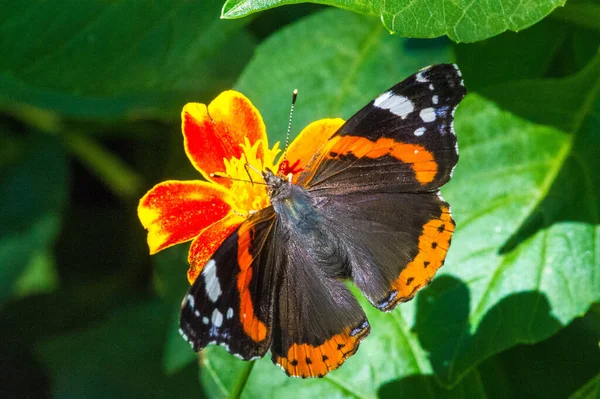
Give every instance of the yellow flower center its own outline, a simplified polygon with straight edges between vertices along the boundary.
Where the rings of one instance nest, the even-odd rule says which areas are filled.
[[[251,211],[255,211],[263,209],[270,205],[270,201],[267,191],[267,187],[263,184],[251,184],[250,177],[253,181],[263,183],[262,176],[260,176],[251,168],[245,168],[247,163],[261,172],[268,168],[277,174],[277,167],[276,158],[280,150],[277,142],[271,150],[262,140],[256,141],[252,146],[246,137],[241,145],[243,153],[239,159],[233,158],[224,160],[226,177],[233,179],[230,189],[235,194],[235,201],[234,208],[238,213],[247,214]]]

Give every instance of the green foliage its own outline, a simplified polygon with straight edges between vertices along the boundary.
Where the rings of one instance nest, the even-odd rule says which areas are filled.
[[[60,114],[77,118],[117,118],[125,116],[162,115],[169,117],[180,108],[177,104],[193,100],[200,94],[213,97],[223,86],[231,85],[231,77],[238,73],[249,56],[253,47],[252,40],[239,23],[225,23],[218,20],[219,2],[214,0],[204,1],[200,8],[193,2],[160,0],[145,2],[133,0],[107,1],[30,1],[25,8],[19,0],[11,0],[0,3],[0,53],[10,55],[0,60],[0,102],[8,106],[27,104],[52,110]]]
[[[385,27],[392,33],[415,38],[429,38],[446,35],[455,42],[473,42],[486,39],[508,30],[519,31],[528,27],[541,20],[557,7],[565,5],[566,0],[557,0],[547,1],[541,0],[524,2],[516,1],[498,1],[486,2],[439,0],[435,1],[423,0],[379,0],[366,2],[357,0],[319,0],[311,2],[334,6],[362,14],[378,16]],[[223,18],[237,18],[278,6],[302,3],[306,0],[226,0],[222,13]],[[581,7],[578,12],[584,13],[591,10]],[[592,23],[589,19],[585,19],[586,23]]]
[[[7,300],[16,290],[19,277],[24,275],[28,267],[35,267],[36,259],[49,249],[60,229],[63,208],[66,204],[67,175],[65,153],[53,138],[36,134],[32,134],[19,143],[19,148],[14,148],[14,159],[5,166],[1,172],[0,189],[3,204],[0,210],[0,224],[2,228],[0,235],[0,302]],[[2,135],[1,140],[9,145],[11,138],[7,135]]]
[[[28,2],[6,1],[0,5],[0,213],[0,365],[2,397],[330,397],[391,398],[552,397],[595,398],[599,393],[600,275],[600,27],[597,2],[538,1],[520,2],[392,1],[380,2],[322,1],[346,10],[307,5],[276,7],[300,1],[230,0],[226,2],[95,0],[83,2],[56,0]],[[357,292],[373,328],[371,334],[341,368],[317,380],[290,379],[266,358],[250,363],[238,360],[220,347],[209,347],[198,357],[178,335],[179,304],[186,289],[187,245],[178,245],[150,258],[135,210],[138,198],[154,184],[167,179],[194,179],[198,176],[183,153],[179,114],[186,101],[210,102],[218,92],[234,87],[248,96],[264,116],[271,143],[285,140],[291,90],[300,89],[292,131],[296,134],[311,121],[325,117],[347,118],[382,91],[428,64],[458,62],[469,93],[455,114],[460,158],[452,180],[441,192],[451,204],[457,227],[446,263],[428,288],[387,315],[377,311]],[[220,6],[226,19],[256,14],[238,21],[218,20]],[[418,40],[444,35],[458,43],[446,39]]]

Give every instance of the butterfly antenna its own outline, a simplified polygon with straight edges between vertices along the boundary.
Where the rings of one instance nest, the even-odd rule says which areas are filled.
[[[297,98],[298,91],[299,90],[295,89],[292,94],[292,100],[288,125],[284,150],[283,156],[278,173],[281,175],[283,174],[283,169],[285,166],[287,158],[287,150],[289,142],[289,139],[291,131],[292,121],[295,103]]]
[[[249,170],[248,170],[251,165],[247,163],[245,163],[244,166],[246,172],[249,178],[251,183],[252,183],[253,186],[254,184],[254,182],[250,174]]]
[[[212,178],[218,178],[225,179],[233,181],[238,181],[247,183],[250,182],[253,184],[257,184],[266,185],[266,183],[260,182],[254,182],[250,176],[248,173],[248,175],[250,179],[249,181],[247,180],[234,178],[227,176],[221,175],[217,173],[211,173],[209,176]]]

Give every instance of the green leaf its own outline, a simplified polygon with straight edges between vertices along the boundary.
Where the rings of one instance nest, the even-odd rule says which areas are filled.
[[[468,77],[466,84],[471,92],[496,84],[502,84],[510,80],[540,78],[547,73],[552,61],[565,42],[569,34],[569,29],[552,19],[548,18],[532,27],[521,32],[507,32],[498,36],[473,44],[457,44],[453,46],[456,52],[456,61],[464,75]]]
[[[164,351],[163,368],[167,374],[173,374],[180,371],[194,361],[198,359],[198,354],[189,348],[191,347],[183,340],[179,331],[180,303],[178,302],[173,308],[172,316],[168,327],[165,347]]]
[[[53,292],[58,287],[59,281],[59,277],[53,257],[48,253],[38,253],[33,259],[16,282],[15,287],[15,295],[22,297],[34,294],[47,293]]]
[[[279,368],[273,365],[269,355],[253,364],[249,362],[243,362],[229,354],[222,347],[211,347],[203,352],[204,356],[200,372],[202,384],[210,398],[231,397],[242,385],[242,398],[264,397],[275,398],[284,396],[291,398],[320,397],[357,398],[396,397],[447,398],[457,398],[486,397],[478,373],[476,369],[452,389],[447,389],[441,386],[433,375],[427,359],[427,355],[419,346],[417,336],[412,332],[400,313],[385,314],[366,308],[371,306],[365,300],[361,300],[364,309],[369,309],[368,315],[372,328],[371,336],[361,343],[360,349],[339,369],[329,373],[322,379],[310,379],[302,380],[287,377]]]
[[[495,84],[479,89],[480,93],[515,113],[537,123],[551,125],[567,132],[574,132],[579,129],[585,117],[589,115],[591,106],[600,87],[600,49],[584,69],[574,75],[562,78],[540,80],[536,79],[522,79]]]
[[[154,267],[154,276],[153,280],[155,291],[168,303],[172,303],[172,311],[171,320],[169,324],[164,349],[163,368],[167,374],[172,374],[179,371],[198,358],[198,356],[182,338],[179,332],[179,321],[181,302],[184,293],[188,290],[190,286],[186,277],[186,273],[189,266],[187,259],[189,244],[183,244],[166,249],[155,255],[152,259]]]
[[[146,398],[196,398],[202,393],[198,384],[190,385],[197,378],[192,367],[170,376],[164,376],[162,368],[162,355],[161,350],[169,317],[170,307],[156,302],[125,306],[111,314],[106,320],[89,328],[71,332],[36,345],[37,352],[49,373],[53,397],[68,398],[96,398],[119,397]]]
[[[594,172],[600,165],[595,149],[600,148],[600,138],[597,134],[600,103],[596,101],[600,76],[578,75],[580,79],[587,79],[587,91],[581,92],[585,105],[581,110],[588,118],[578,133],[569,134],[521,121],[471,96],[458,110],[456,128],[459,136],[461,158],[452,181],[443,192],[452,205],[457,225],[453,245],[442,273],[457,277],[468,286],[468,291],[458,285],[435,292],[431,314],[419,327],[422,344],[431,354],[432,363],[437,374],[450,385],[480,361],[517,343],[534,343],[549,337],[574,318],[583,315],[592,304],[600,299],[600,249],[599,230],[600,216],[598,204],[600,182]],[[464,317],[455,320],[449,329],[448,321],[441,318],[457,301],[464,304]],[[447,335],[435,335],[441,327],[449,331]],[[563,93],[556,91],[555,96],[567,98]]]
[[[570,396],[569,395],[569,399],[598,399],[600,396],[600,373],[599,373],[587,383]]]
[[[132,0],[102,1],[37,0],[24,3],[18,0],[11,0],[0,3],[0,53],[11,55],[0,59],[0,106],[11,109],[24,105],[30,105],[78,118],[119,118],[143,115],[173,118],[187,101],[198,100],[201,95],[213,96],[223,87],[231,84],[251,54],[253,46],[252,39],[240,29],[244,23],[226,23],[218,20],[219,0],[210,0],[202,2],[159,0],[147,2]]]
[[[416,41],[409,44],[406,40],[388,34],[376,20],[337,10],[327,10],[294,24],[263,42],[237,82],[236,88],[248,96],[263,115],[271,140],[285,141],[292,90],[297,88],[299,92],[294,114],[293,131],[298,132],[310,122],[320,118],[333,117],[348,118],[371,98],[392,86],[406,76],[427,65],[451,61],[448,45],[426,41]]]
[[[565,98],[563,109],[578,116],[567,125],[576,130],[570,134],[520,118],[477,95],[468,95],[456,112],[456,125],[461,157],[453,179],[442,191],[452,205],[457,227],[446,265],[430,286],[418,294],[416,300],[402,305],[391,314],[382,314],[360,299],[372,325],[372,332],[355,355],[341,368],[328,374],[322,382],[312,380],[296,386],[265,358],[250,371],[243,393],[250,396],[279,381],[293,387],[290,391],[302,395],[320,393],[370,397],[392,385],[411,392],[417,385],[422,392],[436,392],[437,385],[458,389],[472,378],[478,364],[497,353],[520,343],[535,343],[549,337],[600,300],[599,178],[593,171],[600,169],[600,160],[594,150],[600,147],[598,112],[592,108],[597,94],[598,76],[591,73],[582,73],[566,79],[570,85],[554,85],[555,80],[539,81],[540,88],[547,84],[547,90],[534,91],[543,98],[553,91],[556,98]],[[282,127],[275,136],[283,138],[287,109],[286,93],[277,96],[270,88],[291,85],[300,89],[294,130],[298,131],[310,120],[328,116],[348,116],[372,99],[374,95],[422,66],[447,59],[447,47],[433,49],[411,48],[406,41],[380,34],[374,21],[339,11],[326,11],[282,30],[259,47],[256,57],[243,73],[238,86],[257,106],[265,117],[268,129]],[[208,378],[220,377],[209,392],[231,393],[232,386],[245,380],[245,366],[218,347],[206,352]],[[314,44],[312,37],[330,37],[330,31],[342,32],[335,41]],[[579,88],[579,96],[569,96],[560,91],[570,87]],[[431,381],[436,386],[426,390],[418,381]],[[274,72],[268,65],[279,65]],[[592,70],[594,60],[585,71]]]
[[[362,14],[378,16],[384,25],[389,31],[406,37],[429,38],[446,35],[455,42],[474,42],[494,36],[507,30],[520,31],[538,22],[556,8],[565,4],[566,0],[539,0],[526,2],[512,1],[508,2],[504,1],[488,2],[440,0],[436,1],[420,0],[375,0],[367,2],[356,0],[319,0],[310,2],[334,6]],[[222,18],[240,18],[256,12],[279,6],[306,2],[306,0],[227,0],[223,7]]]
[[[600,15],[600,5],[592,0],[573,0],[569,2],[568,6],[558,10],[553,16],[555,18],[578,25],[583,27],[600,31],[600,18],[597,17]]]
[[[600,320],[593,312],[588,311],[585,316],[574,320],[567,326],[551,337],[533,345],[519,345],[487,360],[478,367],[481,371],[488,362],[495,360],[500,363],[510,388],[504,390],[505,394],[498,398],[509,397],[566,398],[581,387],[600,371],[600,360],[598,343]],[[485,373],[481,372],[484,379],[487,394],[491,392]],[[499,377],[493,376],[495,382]]]
[[[63,208],[66,204],[67,194],[67,172],[65,155],[57,141],[52,137],[36,134],[26,135],[22,143],[23,151],[0,171],[0,196],[2,203],[0,210],[0,271],[0,302],[5,301],[14,293],[18,279],[23,275],[34,259],[48,251],[53,243],[60,228]]]

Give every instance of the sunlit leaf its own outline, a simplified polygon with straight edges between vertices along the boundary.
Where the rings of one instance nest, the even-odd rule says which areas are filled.
[[[235,87],[251,98],[264,117],[270,141],[285,141],[292,89],[299,89],[293,123],[293,132],[298,132],[310,122],[320,118],[333,117],[347,118],[372,98],[410,74],[427,65],[451,61],[450,49],[446,44],[423,41],[408,42],[398,37],[389,35],[376,20],[337,10],[328,10],[313,17],[305,19],[269,38],[257,49],[256,56],[246,67]]]
[[[358,13],[377,16],[389,31],[406,37],[429,38],[445,35],[457,42],[472,42],[485,39],[508,30],[518,31],[528,27],[539,21],[557,7],[565,4],[566,0],[553,0],[549,1],[539,0],[525,2],[519,1],[501,1],[485,2],[440,0],[436,1],[420,0],[376,0],[367,2],[356,0],[318,0],[309,2],[335,6]],[[239,18],[260,11],[279,6],[306,2],[306,0],[227,0],[223,7],[222,14],[224,18]]]

